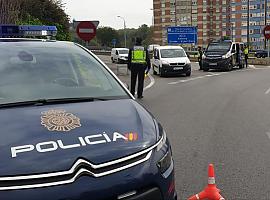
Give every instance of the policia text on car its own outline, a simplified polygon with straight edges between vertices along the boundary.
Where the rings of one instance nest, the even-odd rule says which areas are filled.
[[[140,38],[136,38],[136,45],[132,48],[130,49],[128,59],[128,69],[131,70],[131,93],[134,97],[135,93],[135,91],[137,76],[138,78],[138,88],[137,92],[138,98],[143,98],[143,97],[144,75],[146,70],[146,74],[148,73],[151,67],[150,60],[148,52],[145,48],[141,46],[141,40]]]

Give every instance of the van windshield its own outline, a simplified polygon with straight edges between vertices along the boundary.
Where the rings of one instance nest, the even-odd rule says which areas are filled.
[[[186,57],[185,51],[182,49],[162,49],[160,50],[161,54],[161,57],[164,58],[175,58],[182,57]]]
[[[231,43],[224,42],[222,43],[210,43],[207,49],[207,51],[229,51],[231,46]]]
[[[119,54],[128,54],[129,52],[129,50],[119,50]]]

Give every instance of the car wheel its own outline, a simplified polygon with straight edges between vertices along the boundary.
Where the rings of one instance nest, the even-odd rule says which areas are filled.
[[[267,56],[263,55],[262,54],[262,58],[265,58]]]
[[[187,78],[188,77],[191,76],[191,71],[190,71],[186,73]]]
[[[153,65],[152,69],[153,71],[153,75],[157,75],[157,71],[156,73],[155,68]]]
[[[207,68],[203,67],[203,71],[206,72],[210,71],[209,70],[209,68]]]
[[[164,77],[164,73],[160,67],[159,68],[159,75],[160,77]]]

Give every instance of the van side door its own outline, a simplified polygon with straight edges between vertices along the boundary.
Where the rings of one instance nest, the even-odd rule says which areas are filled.
[[[233,67],[237,65],[237,58],[236,47],[235,42],[232,46],[231,52],[231,56],[232,62]]]

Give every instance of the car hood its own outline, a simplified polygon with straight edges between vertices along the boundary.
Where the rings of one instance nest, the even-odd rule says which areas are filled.
[[[177,58],[162,58],[162,62],[163,61],[170,63],[186,63],[184,64],[190,63],[189,59],[186,57],[181,57]]]
[[[0,124],[2,125],[0,133],[0,145],[1,149],[0,154],[0,176],[7,176],[42,173],[66,170],[70,168],[78,158],[82,158],[94,164],[100,164],[135,153],[155,144],[158,139],[155,122],[151,114],[135,101],[130,99],[122,100],[100,101],[82,103],[64,104],[14,108],[0,109]],[[30,150],[26,152],[19,151],[25,148]],[[33,151],[29,146],[34,146]],[[13,153],[16,148],[16,155]]]

